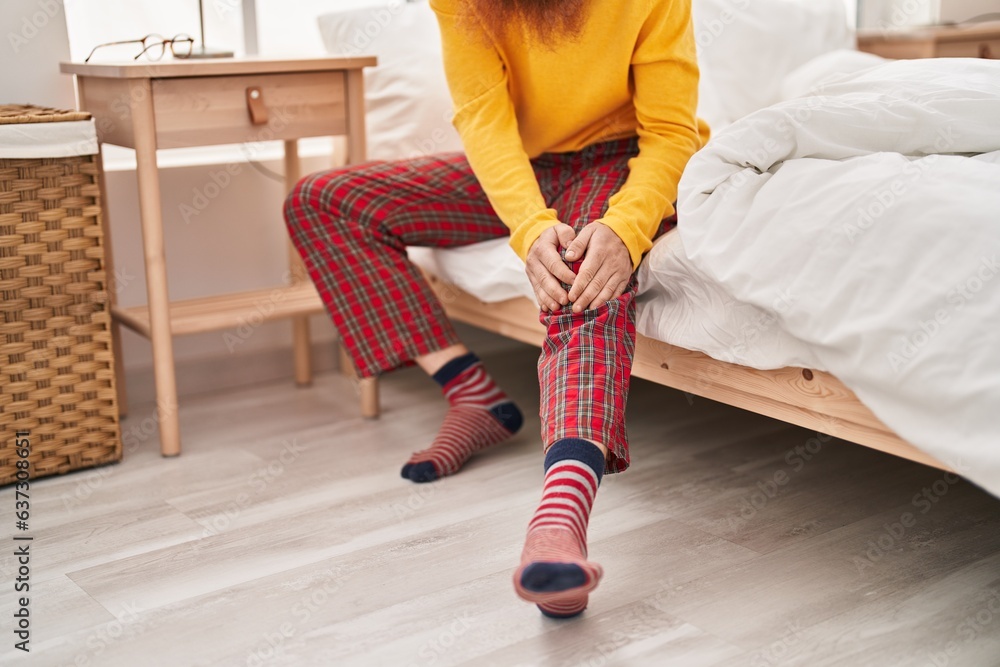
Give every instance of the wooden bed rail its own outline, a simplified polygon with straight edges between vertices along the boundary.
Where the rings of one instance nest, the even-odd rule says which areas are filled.
[[[632,375],[685,392],[728,404],[944,470],[949,467],[900,438],[886,426],[840,381],[828,373],[800,368],[758,370],[714,359],[704,354],[684,349],[639,335]],[[530,299],[518,298],[487,304],[433,275],[425,274],[452,319],[540,347],[544,339],[544,329],[538,320],[538,308]],[[370,416],[377,414],[377,396],[374,387],[362,387],[362,397]]]

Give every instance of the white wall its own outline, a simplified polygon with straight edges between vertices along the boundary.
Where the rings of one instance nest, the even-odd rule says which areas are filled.
[[[961,22],[977,16],[989,13],[996,13],[1000,12],[1000,0],[940,0],[941,17],[941,21]]]
[[[152,2],[148,0],[65,0],[70,32],[70,47],[74,60],[83,60],[96,45],[114,41],[136,39],[152,33],[169,38],[181,33],[187,34],[200,41],[199,32],[198,2],[194,0],[163,2]],[[209,46],[239,51],[242,47],[241,18],[237,3],[235,11],[224,11],[231,6],[226,0],[208,0],[205,4],[205,24],[206,40]],[[133,45],[102,49],[94,59],[125,59],[134,57],[139,50]],[[213,12],[212,6],[223,8]]]
[[[123,39],[133,39],[152,32],[169,37],[179,33],[186,33],[198,39],[198,3],[194,0],[159,2],[151,0],[66,0],[72,34],[71,47],[74,59],[83,59],[96,44]],[[323,13],[379,4],[381,0],[263,0],[256,0],[261,54],[269,56],[318,56],[324,53],[315,17]],[[205,0],[206,41],[210,47],[230,49],[241,55],[243,49],[241,0]],[[114,16],[116,20],[108,21],[107,16]],[[124,51],[120,51],[126,58],[131,56]]]
[[[66,17],[61,0],[1,0],[0,13],[0,104],[25,103],[70,109],[75,107],[72,78],[58,74],[58,63],[69,59],[70,53],[67,41]]]
[[[962,22],[978,16],[990,13],[1000,13],[1000,0],[858,0],[860,11],[859,27],[870,29],[898,29],[913,25]],[[855,0],[846,0],[851,6]]]
[[[384,4],[389,0],[294,0],[294,11],[289,11],[289,0],[257,0],[257,18],[260,29],[260,52],[271,55],[294,55],[298,54],[321,55],[325,53],[315,19],[303,23],[302,17],[315,17],[328,12],[347,10],[377,4]]]

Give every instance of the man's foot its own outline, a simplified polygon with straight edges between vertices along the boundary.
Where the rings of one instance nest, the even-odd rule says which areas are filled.
[[[470,353],[449,362],[432,376],[440,385],[451,406],[431,447],[414,453],[401,470],[402,477],[418,483],[429,482],[457,472],[475,452],[509,439],[521,428],[523,417],[519,409],[498,387],[475,355]]]
[[[603,574],[601,566],[587,560],[586,536],[590,513],[604,469],[605,455],[597,446],[584,440],[564,439],[552,445],[545,456],[546,473],[541,501],[530,523],[520,566],[514,574],[515,592],[524,600],[535,603],[544,615],[555,618],[569,618],[580,614],[587,606],[589,593],[596,588]]]
[[[586,560],[571,532],[563,529],[538,529],[529,535],[522,557],[522,564],[515,573],[514,584],[518,596],[529,602],[535,603],[544,615],[554,618],[569,618],[580,614],[586,609],[590,592],[596,588],[603,574],[601,566]]]

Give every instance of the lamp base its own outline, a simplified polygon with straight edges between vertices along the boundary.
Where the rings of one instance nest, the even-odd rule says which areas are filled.
[[[184,58],[189,59],[202,59],[225,58],[229,58],[234,57],[234,52],[225,50],[208,48],[202,45],[201,47],[193,48],[191,53]]]

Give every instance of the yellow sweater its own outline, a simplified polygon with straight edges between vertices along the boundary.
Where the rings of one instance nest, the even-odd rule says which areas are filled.
[[[542,153],[576,151],[594,143],[638,135],[640,155],[630,160],[628,182],[609,200],[609,209],[600,221],[615,231],[629,249],[635,267],[649,248],[662,219],[672,213],[682,170],[692,154],[708,140],[708,127],[696,118],[698,72],[690,13],[690,0],[589,0],[582,34],[550,46],[537,43],[532,35],[511,27],[500,40],[489,39],[481,25],[463,15],[468,0],[430,0],[440,25],[446,74],[454,104],[454,123],[463,141],[470,164],[502,221],[511,229],[511,246],[523,260],[540,233],[559,222],[555,210],[547,207],[528,160]]]

